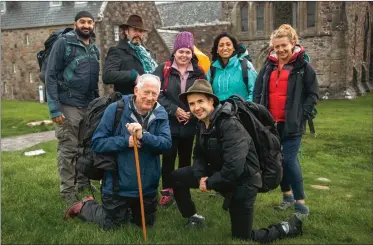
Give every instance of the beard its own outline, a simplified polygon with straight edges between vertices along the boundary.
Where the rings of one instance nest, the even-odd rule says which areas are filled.
[[[92,36],[93,32],[93,30],[86,29],[82,29],[76,28],[76,32],[78,36],[84,39],[88,39]],[[89,32],[87,33],[83,32],[83,30],[89,30]]]
[[[134,37],[131,39],[131,43],[138,46],[142,44],[142,40],[141,37],[136,36],[138,37]]]

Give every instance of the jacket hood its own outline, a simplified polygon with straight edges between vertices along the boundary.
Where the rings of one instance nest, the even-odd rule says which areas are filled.
[[[210,114],[209,118],[211,123],[211,125],[215,125],[217,119],[222,118],[228,118],[232,116],[236,115],[238,109],[234,103],[230,103],[229,100],[222,105],[220,104],[215,107],[214,111]]]
[[[298,44],[294,47],[294,51],[292,57],[288,63],[293,63],[298,60],[303,60],[305,51],[304,50],[303,46],[302,46]],[[278,57],[274,50],[274,49],[269,50],[268,59],[274,61],[276,63],[278,63]]]

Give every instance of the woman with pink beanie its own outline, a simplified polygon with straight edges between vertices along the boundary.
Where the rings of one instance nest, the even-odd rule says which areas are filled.
[[[160,206],[166,206],[171,205],[174,201],[170,180],[170,174],[175,168],[175,163],[177,155],[179,159],[179,168],[191,165],[191,160],[192,150],[196,127],[197,119],[191,115],[187,106],[181,102],[178,96],[188,90],[193,84],[195,80],[201,78],[206,79],[205,75],[203,71],[198,65],[198,60],[193,52],[194,42],[192,33],[188,32],[182,32],[178,34],[174,43],[174,50],[169,60],[157,67],[154,74],[160,77],[162,83],[161,92],[157,101],[165,108],[168,113],[169,120],[172,138],[172,147],[167,153],[163,154],[162,161],[162,181],[163,189],[161,193]]]

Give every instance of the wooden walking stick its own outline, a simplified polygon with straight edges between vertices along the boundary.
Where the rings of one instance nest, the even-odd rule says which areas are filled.
[[[144,239],[146,242],[147,238],[146,228],[145,221],[144,207],[143,198],[142,187],[141,176],[141,172],[140,168],[138,152],[137,139],[136,135],[135,134],[133,135],[134,149],[135,156],[136,168],[137,176],[139,192],[140,202],[141,213],[142,223],[142,227]]]

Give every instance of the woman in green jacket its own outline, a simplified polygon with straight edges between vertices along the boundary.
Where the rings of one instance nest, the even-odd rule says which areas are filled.
[[[246,49],[243,45],[238,44],[235,38],[227,33],[222,33],[216,37],[211,51],[212,57],[212,64],[207,75],[208,80],[212,83],[213,92],[219,99],[222,103],[232,95],[236,94],[241,96],[247,101],[253,101],[253,94],[254,86],[257,74],[253,65],[249,60],[250,58]]]

